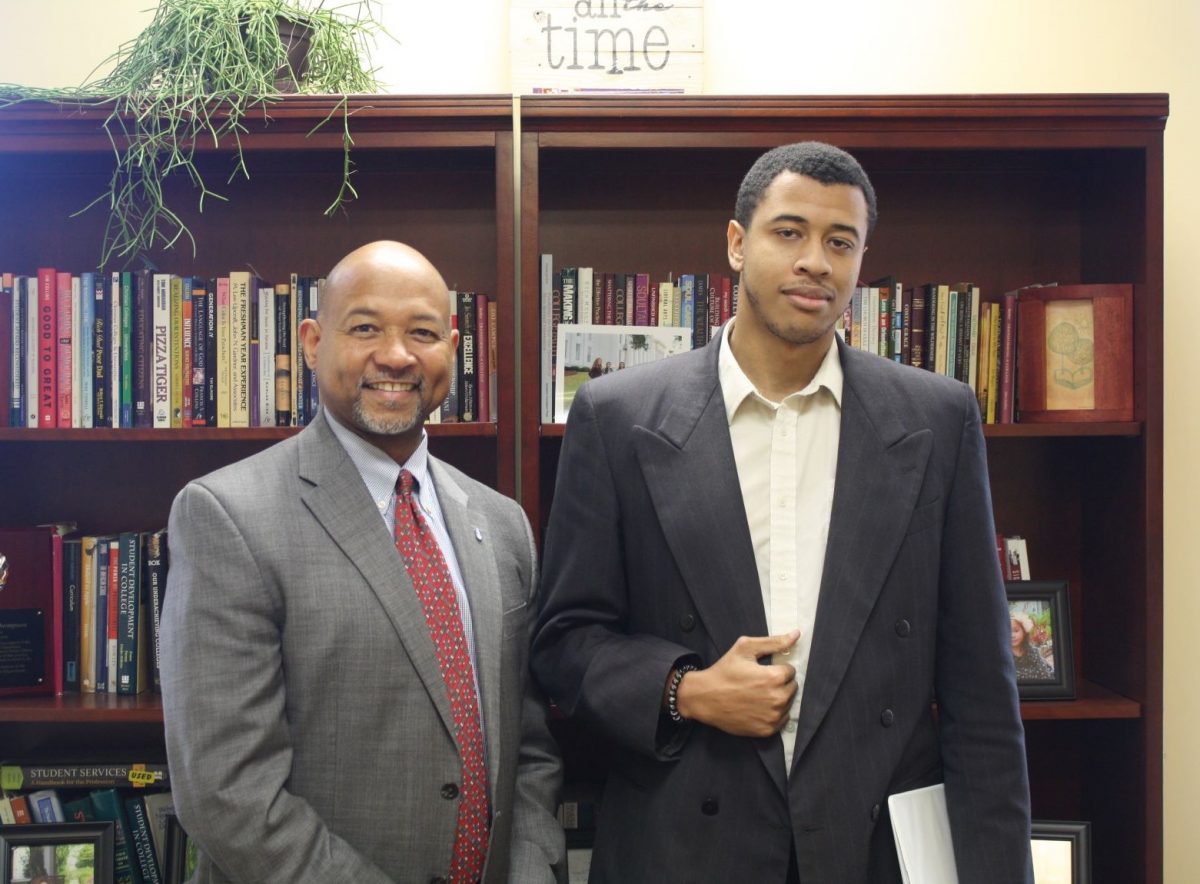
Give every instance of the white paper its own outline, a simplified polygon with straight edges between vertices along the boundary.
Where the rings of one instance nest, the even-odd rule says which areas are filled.
[[[890,796],[888,800],[889,810],[904,884],[958,884],[948,816],[943,784],[928,787]]]

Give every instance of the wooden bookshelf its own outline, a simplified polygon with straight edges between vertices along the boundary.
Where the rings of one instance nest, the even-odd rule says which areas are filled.
[[[725,231],[741,177],[758,155],[777,144],[819,139],[850,149],[864,164],[878,192],[880,218],[862,269],[863,280],[894,273],[907,284],[960,279],[978,283],[987,298],[1030,283],[1137,282],[1134,316],[1135,413],[1133,422],[988,426],[986,432],[997,531],[1026,537],[1035,579],[1068,579],[1078,680],[1076,699],[1023,702],[1035,818],[1090,820],[1094,826],[1095,882],[1162,881],[1162,137],[1169,105],[1163,95],[1000,95],[995,96],[739,97],[526,96],[521,99],[521,492],[532,523],[543,528],[553,496],[563,426],[540,423],[539,255],[550,252],[556,266],[590,266],[600,270],[650,272],[727,272]]]
[[[287,281],[289,273],[323,275],[347,251],[373,239],[397,239],[415,244],[442,270],[450,286],[487,293],[497,304],[500,383],[495,423],[441,424],[430,429],[432,451],[509,495],[516,491],[514,347],[514,207],[511,99],[506,96],[357,96],[349,100],[357,199],[335,218],[322,214],[336,192],[342,163],[340,120],[307,134],[335,109],[334,99],[288,96],[271,105],[243,139],[251,178],[225,183],[232,168],[230,146],[204,146],[200,163],[228,203],[209,199],[199,214],[194,193],[178,181],[169,194],[196,236],[196,254],[186,245],[147,257],[163,272],[211,276],[251,267],[266,281]],[[245,429],[0,429],[0,526],[71,520],[88,533],[162,527],[175,494],[187,481],[298,433],[293,427]],[[101,209],[71,217],[103,191],[113,160],[100,124],[107,110],[29,105],[0,109],[0,270],[31,275],[40,265],[78,272],[96,268],[105,220]],[[29,698],[0,698],[0,760],[165,759],[160,698],[154,694],[125,697],[93,694]]]

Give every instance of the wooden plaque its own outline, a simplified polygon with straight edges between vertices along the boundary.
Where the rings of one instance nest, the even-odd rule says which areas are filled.
[[[1132,421],[1134,417],[1132,358],[1133,286],[1129,284],[1051,286],[1023,289],[1018,294],[1017,370],[1019,422],[1026,423],[1093,421],[1102,422]]]

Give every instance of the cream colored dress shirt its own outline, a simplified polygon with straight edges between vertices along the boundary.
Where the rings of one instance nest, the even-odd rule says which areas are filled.
[[[828,536],[839,441],[843,375],[836,344],[832,344],[810,384],[775,403],[762,396],[739,366],[728,343],[735,323],[727,323],[719,356],[719,375],[735,459],[770,635],[780,635],[799,627],[802,635],[789,653],[775,655],[774,662],[788,662],[796,668],[798,688],[782,736],[787,769],[790,773],[800,706],[810,651]]]

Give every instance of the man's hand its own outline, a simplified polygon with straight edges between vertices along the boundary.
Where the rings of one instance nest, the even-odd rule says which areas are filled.
[[[725,655],[709,668],[686,673],[677,688],[677,709],[684,718],[698,721],[737,736],[764,737],[778,732],[786,722],[797,687],[794,667],[788,664],[760,665],[757,659],[786,651],[795,644],[801,634],[798,629],[784,635],[763,637],[741,636]]]

